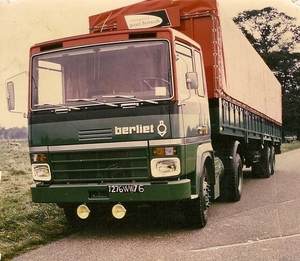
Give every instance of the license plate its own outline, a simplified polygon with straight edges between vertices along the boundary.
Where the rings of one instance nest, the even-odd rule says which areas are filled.
[[[143,185],[139,185],[131,184],[129,185],[109,185],[108,188],[109,193],[143,193],[144,191],[144,187]]]

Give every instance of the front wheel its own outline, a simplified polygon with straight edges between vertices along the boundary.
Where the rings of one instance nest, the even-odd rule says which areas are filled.
[[[206,224],[208,219],[208,209],[210,205],[210,197],[209,193],[210,191],[209,187],[210,187],[206,180],[207,174],[207,170],[206,166],[204,166],[202,176],[201,174],[200,181],[200,192],[198,197],[188,202],[187,208],[185,213],[185,217],[187,225],[190,227],[196,227],[201,228],[205,227]]]

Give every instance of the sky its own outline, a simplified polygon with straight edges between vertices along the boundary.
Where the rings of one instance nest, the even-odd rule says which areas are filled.
[[[36,43],[58,38],[88,33],[88,17],[108,10],[135,3],[141,0],[50,0],[0,0],[0,30],[1,34],[0,43],[0,127],[10,128],[27,126],[27,119],[23,117],[23,113],[25,113],[27,108],[27,75],[21,72],[28,70],[29,48]],[[300,24],[300,0],[218,0],[222,5],[228,14],[234,18],[238,13],[246,10],[259,9],[269,6],[276,8],[280,11],[297,18],[297,23]],[[16,110],[21,113],[8,113],[7,108],[5,80],[19,74],[11,80],[15,82],[16,104]]]

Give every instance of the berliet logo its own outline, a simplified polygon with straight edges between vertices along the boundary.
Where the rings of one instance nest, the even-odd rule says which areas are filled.
[[[153,124],[149,125],[145,125],[137,124],[138,125],[130,126],[125,126],[123,127],[115,126],[115,135],[121,135],[140,134],[148,134],[156,132]],[[157,133],[162,137],[164,137],[167,132],[167,126],[165,125],[163,120],[160,120],[159,123],[156,128]]]
[[[160,121],[158,126],[157,127],[157,133],[162,137],[166,134],[167,130],[167,127],[164,123],[164,121]]]

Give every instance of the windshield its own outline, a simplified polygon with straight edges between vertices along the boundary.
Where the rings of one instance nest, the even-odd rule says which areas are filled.
[[[115,106],[119,103],[132,102],[144,102],[157,103],[156,100],[168,99],[172,97],[171,72],[169,46],[168,41],[161,41],[137,42],[126,42],[115,44],[84,47],[38,55],[33,57],[31,86],[32,94],[31,98],[33,109],[39,109],[56,108],[60,106],[78,106],[82,105],[86,106],[105,105]]]

